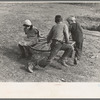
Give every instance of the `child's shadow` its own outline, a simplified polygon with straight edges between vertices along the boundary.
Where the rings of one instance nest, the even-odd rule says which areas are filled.
[[[26,59],[18,59],[18,58],[20,54],[20,52],[17,46],[8,47],[2,46],[1,48],[0,46],[0,50],[1,50],[3,55],[7,57],[12,61],[17,62],[21,64],[23,65],[21,66],[25,65],[23,66],[27,66],[27,64],[28,60]],[[21,67],[21,69],[26,70],[26,68],[22,67],[24,68]]]

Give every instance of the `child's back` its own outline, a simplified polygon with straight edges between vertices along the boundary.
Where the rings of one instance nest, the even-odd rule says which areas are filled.
[[[81,27],[79,23],[77,21],[76,23],[72,23],[71,25],[71,29],[72,39],[77,42],[79,42],[83,41],[83,32]]]

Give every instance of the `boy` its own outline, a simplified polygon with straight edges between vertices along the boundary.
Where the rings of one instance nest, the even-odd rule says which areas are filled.
[[[69,31],[71,32],[72,40],[76,42],[75,45],[75,50],[76,52],[75,53],[74,64],[77,64],[77,61],[80,60],[82,52],[83,42],[83,32],[81,27],[79,23],[77,22],[75,17],[74,16],[70,16],[72,17],[67,18],[67,20],[69,24]]]
[[[62,19],[61,15],[56,15],[55,18],[55,23],[56,23],[52,28],[49,33],[47,37],[47,43],[48,43],[52,42],[50,46],[51,47],[51,51],[49,56],[47,60],[50,64],[51,61],[57,54],[60,50],[64,50],[64,54],[62,56],[59,61],[61,62],[61,64],[67,67],[69,66],[66,64],[66,61],[67,57],[71,57],[72,51],[72,47],[68,45],[69,40],[69,36],[68,29],[67,25],[63,23],[63,19]],[[64,41],[65,39],[65,43]]]

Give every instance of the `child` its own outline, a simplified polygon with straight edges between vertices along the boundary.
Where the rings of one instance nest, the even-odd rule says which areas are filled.
[[[72,47],[68,45],[67,45],[69,41],[69,36],[68,29],[67,25],[63,23],[63,19],[62,19],[61,15],[56,15],[55,18],[55,23],[56,23],[52,28],[49,33],[47,39],[47,43],[48,43],[52,42],[50,46],[51,46],[51,51],[49,56],[47,60],[50,64],[51,61],[57,54],[60,50],[64,50],[64,53],[60,59],[61,64],[67,67],[69,66],[66,64],[66,61],[67,57],[70,57],[72,52]],[[64,41],[65,39],[65,43]]]
[[[25,20],[24,25],[23,23],[24,29],[24,31],[26,35],[26,39],[25,37],[22,41],[20,41],[18,45],[20,49],[21,53],[20,59],[21,58],[25,58],[26,56],[25,50],[28,54],[28,57],[31,57],[32,55],[31,51],[30,50],[30,46],[35,46],[33,45],[37,44],[39,35],[39,30],[38,32],[37,28],[35,28],[32,24],[30,20]]]
[[[75,50],[76,52],[75,53],[74,64],[77,64],[77,61],[80,60],[82,52],[83,42],[83,34],[82,29],[79,23],[77,22],[75,17],[74,16],[70,16],[72,17],[67,18],[67,20],[69,24],[69,31],[71,32],[72,40],[76,42],[75,45]]]

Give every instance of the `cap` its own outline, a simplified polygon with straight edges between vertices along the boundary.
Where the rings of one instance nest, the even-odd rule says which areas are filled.
[[[23,26],[27,25],[30,26],[32,25],[31,21],[27,19],[26,21],[25,19]]]

